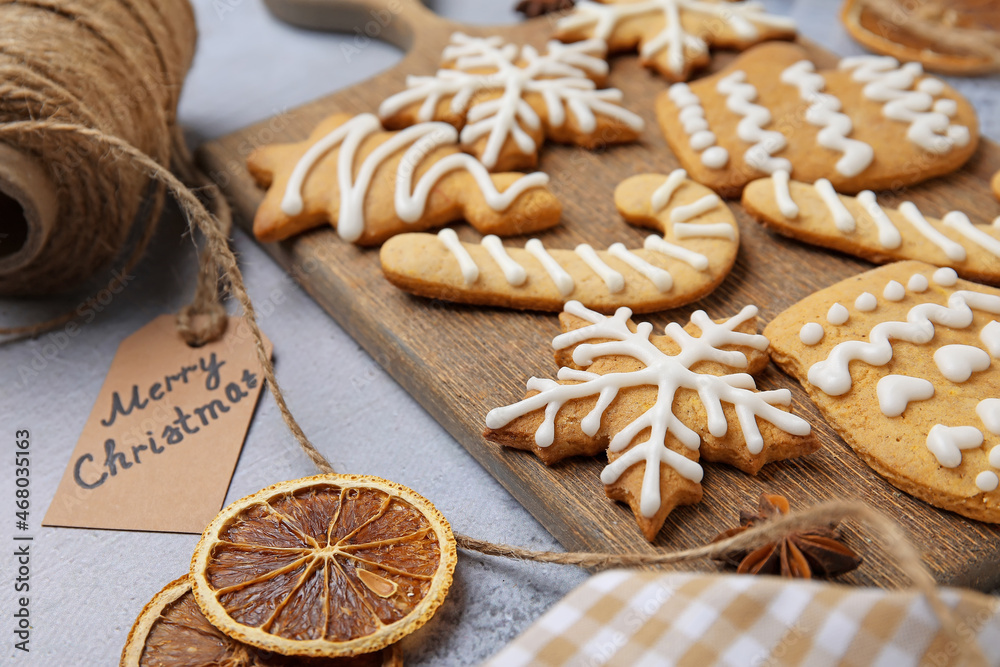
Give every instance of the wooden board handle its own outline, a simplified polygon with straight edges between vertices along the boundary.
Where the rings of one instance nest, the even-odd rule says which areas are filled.
[[[408,52],[419,47],[421,43],[440,43],[440,37],[443,31],[452,31],[460,27],[455,24],[436,15],[418,0],[264,0],[264,4],[275,17],[285,22],[302,28],[358,34],[390,43]]]

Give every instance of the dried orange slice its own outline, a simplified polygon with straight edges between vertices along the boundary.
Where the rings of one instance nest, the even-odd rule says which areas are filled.
[[[397,644],[377,652],[354,657],[340,658],[306,658],[290,657],[259,650],[230,638],[211,625],[201,612],[192,595],[189,574],[170,583],[145,606],[130,631],[120,662],[121,667],[195,667],[215,665],[228,665],[232,667],[402,667],[403,661]]]
[[[228,506],[206,528],[193,556],[191,573],[195,600],[209,621],[228,635],[244,643],[286,655],[338,657],[373,652],[391,644],[425,624],[444,599],[451,584],[457,553],[454,537],[445,518],[428,501],[404,486],[374,477],[351,475],[321,475],[276,484]]]
[[[917,3],[898,0],[895,6],[887,2],[881,3],[882,9],[873,7],[871,0],[845,0],[841,15],[842,21],[851,35],[865,47],[875,52],[895,57],[901,61],[918,61],[929,70],[950,74],[965,75],[983,74],[998,71],[1000,50],[996,35],[1000,27],[1000,11],[995,0],[923,0]],[[915,23],[900,22],[896,16],[906,17]],[[951,40],[944,37],[946,30],[952,33]]]

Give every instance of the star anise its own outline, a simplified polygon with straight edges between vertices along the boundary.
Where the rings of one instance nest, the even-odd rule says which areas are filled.
[[[520,0],[516,5],[515,10],[522,13],[528,18],[532,18],[554,12],[567,11],[573,8],[575,3],[574,0]]]
[[[735,550],[715,558],[736,567],[739,574],[763,574],[797,578],[834,577],[857,568],[862,563],[862,558],[841,542],[839,530],[834,526],[819,526],[791,534],[775,542],[767,544],[753,550]],[[757,524],[789,512],[789,503],[783,496],[764,493],[760,496],[757,513],[745,510],[740,513],[740,526],[723,532],[712,541],[716,542],[734,536]]]

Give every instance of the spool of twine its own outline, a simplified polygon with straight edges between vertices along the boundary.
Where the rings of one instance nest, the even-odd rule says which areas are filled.
[[[131,269],[142,257],[163,207],[166,183],[159,171],[173,168],[186,185],[200,187],[216,217],[211,221],[223,235],[228,234],[230,217],[225,201],[194,167],[175,118],[179,94],[194,53],[197,35],[193,11],[188,0],[0,0],[0,295],[40,295],[76,288],[103,268]],[[203,256],[194,301],[178,314],[178,330],[190,344],[204,344],[224,332],[227,318],[217,299],[217,268],[212,255]],[[73,319],[74,311],[46,322],[0,328],[2,334],[35,334]]]
[[[0,0],[0,124],[50,121],[84,126],[121,139],[168,168],[177,149],[176,109],[183,79],[192,60],[196,41],[194,15],[188,0]],[[39,126],[22,126],[22,130],[4,133],[0,147],[0,295],[38,295],[73,289],[118,258],[121,266],[142,254],[163,206],[163,185],[150,188],[149,176],[108,154],[108,147],[80,134],[47,132]]]

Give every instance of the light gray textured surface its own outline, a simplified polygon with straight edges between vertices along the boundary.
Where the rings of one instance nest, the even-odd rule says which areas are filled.
[[[173,210],[164,219],[153,247],[129,288],[67,345],[49,335],[0,347],[0,457],[0,497],[10,513],[0,519],[0,551],[7,554],[14,519],[8,492],[13,489],[13,430],[26,427],[32,431],[33,548],[31,602],[34,631],[29,655],[13,651],[9,626],[14,602],[12,557],[0,555],[0,656],[13,656],[12,665],[107,665],[115,663],[132,621],[145,602],[166,583],[185,571],[197,536],[38,528],[119,341],[156,315],[181,308],[193,288],[194,253]],[[241,231],[234,235],[249,290],[263,316],[261,326],[275,343],[277,370],[289,403],[308,434],[339,470],[379,475],[406,484],[432,500],[461,533],[538,548],[559,548],[555,541]],[[340,50],[347,37],[298,30],[273,21],[257,0],[196,0],[201,36],[197,58],[185,88],[180,116],[193,141],[215,137],[364,79],[392,65],[402,56],[397,49],[374,41],[348,63]],[[462,554],[450,598],[431,623],[405,642],[408,665],[459,665],[476,663],[495,652],[586,576],[581,570],[482,559]],[[229,502],[277,481],[315,472],[289,436],[270,397],[262,398],[227,496]],[[835,19],[836,2],[775,0],[764,3],[799,20],[803,33],[841,54],[861,53]],[[517,20],[510,8],[514,0],[449,0],[431,3],[438,12],[458,20],[486,24]],[[993,112],[1000,97],[1000,82],[996,78],[959,83],[979,108],[986,136],[1000,139],[1000,123]],[[43,304],[0,302],[0,322],[30,321],[74,304],[71,299]]]

